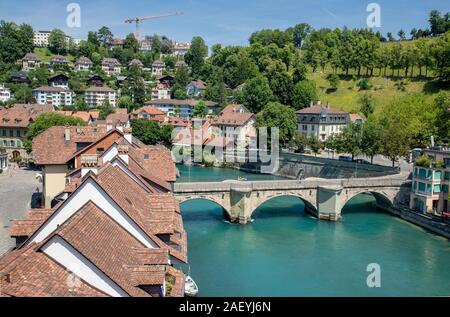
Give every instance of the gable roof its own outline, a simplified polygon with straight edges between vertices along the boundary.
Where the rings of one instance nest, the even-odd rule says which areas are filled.
[[[106,128],[94,127],[67,127],[67,128],[70,133],[70,140],[65,140],[65,131],[66,127],[61,126],[54,126],[37,136],[33,141],[33,152],[35,159],[37,165],[65,164],[77,151],[77,143],[90,143],[94,142],[106,134]]]
[[[341,115],[348,114],[348,113],[344,111],[328,107],[325,105],[313,105],[313,106],[302,109],[297,111],[296,113],[299,114],[309,114],[313,115],[328,114],[343,114]]]

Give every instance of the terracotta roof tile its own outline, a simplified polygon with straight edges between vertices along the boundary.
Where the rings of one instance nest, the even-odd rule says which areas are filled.
[[[9,108],[0,107],[0,127],[18,127],[25,128],[29,126],[29,124],[36,120],[37,117],[44,113],[51,112],[55,111],[52,105],[25,104],[16,104]]]

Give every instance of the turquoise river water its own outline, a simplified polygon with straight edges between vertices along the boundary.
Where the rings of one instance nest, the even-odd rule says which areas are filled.
[[[300,199],[293,197],[282,197],[269,201],[254,213],[254,223],[244,226],[230,224],[224,221],[221,207],[211,202],[203,200],[192,200],[181,205],[184,224],[188,234],[188,254],[192,276],[199,286],[200,296],[362,296],[450,296],[450,245],[449,241],[393,216],[376,210],[373,197],[369,195],[360,195],[350,201],[344,209],[342,222],[332,223],[318,220],[304,213],[304,205]],[[218,181],[242,177],[252,180],[275,179],[270,176],[246,174],[235,170],[179,166],[181,174],[179,182]],[[372,263],[379,264],[381,269],[381,288],[369,288],[366,281],[368,277],[367,266]]]

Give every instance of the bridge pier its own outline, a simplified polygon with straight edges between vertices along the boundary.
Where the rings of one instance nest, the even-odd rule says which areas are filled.
[[[318,198],[318,216],[320,220],[326,220],[335,222],[340,221],[341,217],[341,212],[340,195],[342,194],[343,188],[340,186],[319,186],[318,189],[317,200]]]
[[[245,185],[243,186],[239,184],[234,184],[231,188],[230,194],[231,216],[231,222],[242,224],[247,224],[251,220],[252,210],[252,200],[251,193],[252,195],[252,190],[251,186]]]

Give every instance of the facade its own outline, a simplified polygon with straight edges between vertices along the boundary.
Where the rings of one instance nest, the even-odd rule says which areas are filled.
[[[38,58],[34,53],[27,53],[21,61],[22,67],[22,71],[29,72],[27,71],[34,70],[40,67],[41,63],[41,62]]]
[[[146,106],[136,110],[131,113],[131,119],[138,120],[145,120],[157,122],[157,123],[162,124],[166,121],[167,117],[165,113],[154,107],[150,106]]]
[[[79,72],[84,71],[90,71],[93,65],[93,62],[88,58],[84,56],[81,56],[75,63],[75,70]]]
[[[169,116],[178,116],[182,118],[186,118],[188,119],[192,118],[195,106],[200,102],[192,99],[186,100],[168,99],[166,100],[153,100],[146,103],[148,105],[153,106],[165,113]],[[218,111],[220,107],[218,103],[210,101],[204,101],[209,110],[209,114],[212,115]]]
[[[9,165],[9,161],[8,154],[7,154],[5,149],[0,149],[0,168],[1,170],[5,170],[8,169]]]
[[[175,68],[178,69],[182,67],[188,67],[188,66],[184,61],[180,60],[175,63]]]
[[[119,38],[115,38],[117,39],[113,39],[113,40],[108,46],[109,50],[113,50],[115,48],[123,48],[124,42],[124,40]]]
[[[200,80],[194,80],[189,83],[186,88],[186,94],[191,98],[200,99],[203,93],[206,89],[206,83]]]
[[[256,140],[257,134],[255,126],[256,122],[256,116],[241,105],[237,104],[230,104],[222,110],[217,118],[210,118],[210,125],[218,132],[220,136],[226,136],[231,139],[232,139],[235,145],[242,145],[247,146],[257,141]]]
[[[68,61],[66,57],[61,55],[55,55],[51,58],[50,63],[50,64],[53,68],[53,66],[64,65],[68,65]]]
[[[24,143],[26,135],[27,134],[29,125],[40,115],[44,113],[53,111],[53,107],[49,105],[45,105],[29,104],[25,105],[21,104],[17,104],[8,109],[0,107],[0,152],[4,156],[6,155],[8,160],[16,159],[20,157],[25,161],[27,161],[32,158],[26,151],[24,147]]]
[[[332,134],[340,134],[347,125],[351,122],[349,113],[339,110],[331,108],[330,105],[323,105],[319,102],[318,104],[309,106],[310,107],[297,111],[297,120],[299,132],[307,136],[311,136],[312,135],[316,137],[321,141],[326,141]]]
[[[151,99],[154,100],[171,99],[171,93],[172,91],[169,85],[159,83],[156,87],[152,88],[152,92]]]
[[[152,64],[152,75],[155,76],[163,76],[163,73],[165,69],[165,63],[159,59]]]
[[[421,150],[423,154],[432,160],[429,165],[422,166],[416,162],[413,174],[413,184],[410,202],[410,208],[418,212],[425,214],[429,214],[442,215],[442,213],[450,213],[450,207],[449,203],[450,199],[449,189],[450,183],[450,148],[435,147],[435,148]]]
[[[33,37],[34,46],[39,47],[48,47],[49,43],[49,39],[51,32],[49,31],[37,31],[35,32],[34,33],[34,39]]]
[[[102,66],[102,70],[110,76],[115,76],[120,74],[121,72],[121,66],[118,60],[114,58],[103,58],[101,66]]]
[[[183,43],[176,42],[173,46],[173,54],[171,55],[178,57],[183,57],[189,50],[191,45],[189,42]]]
[[[110,105],[114,107],[116,106],[116,91],[108,87],[91,87],[85,91],[85,99],[86,105],[90,108],[96,108],[102,106],[105,102],[109,102]]]
[[[48,81],[50,87],[57,87],[67,89],[69,89],[69,78],[67,75],[63,74],[59,74],[51,76]]]
[[[32,94],[37,103],[42,105],[49,104],[55,107],[72,106],[74,101],[75,94],[71,90],[63,88],[58,87],[42,86],[44,87],[39,87],[33,90]]]
[[[11,91],[10,89],[5,87],[2,85],[0,85],[0,102],[6,102],[10,100],[12,96],[11,95]]]
[[[101,87],[104,86],[104,79],[100,76],[96,74],[93,75],[88,78],[87,83],[91,86]]]

